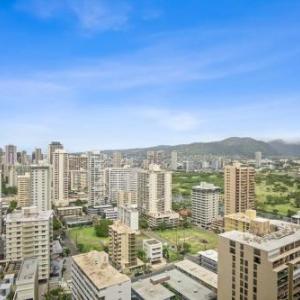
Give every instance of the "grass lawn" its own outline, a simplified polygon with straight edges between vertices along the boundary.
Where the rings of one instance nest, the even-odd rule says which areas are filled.
[[[87,252],[93,250],[103,251],[103,246],[108,244],[108,238],[100,238],[96,236],[95,232],[94,227],[90,226],[91,227],[79,227],[70,229],[68,233],[69,237],[76,243],[76,239],[77,240],[77,244],[81,244],[83,245],[82,250],[82,252]]]
[[[196,228],[190,228],[186,229],[169,229],[162,231],[156,231],[155,233],[159,235],[162,238],[168,241],[172,244],[176,244],[176,240],[179,244],[181,242],[185,242],[191,245],[191,254],[195,254],[199,251],[218,247],[217,246],[217,238],[218,240],[217,234],[212,232],[203,230]]]

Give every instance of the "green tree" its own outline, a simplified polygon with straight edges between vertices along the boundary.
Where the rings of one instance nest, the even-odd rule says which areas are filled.
[[[99,224],[98,224],[94,226],[95,232],[97,237],[108,237],[109,233],[109,226],[112,225],[113,222],[112,221],[107,219],[102,219],[104,220],[100,220]]]
[[[144,263],[147,262],[147,259],[145,251],[141,249],[139,249],[137,253],[138,258],[144,262]]]
[[[142,229],[148,229],[149,227],[148,220],[147,222],[146,218],[142,217],[139,219],[139,227]]]
[[[13,200],[10,202],[10,204],[8,209],[8,213],[10,213],[14,211],[17,207],[17,201]]]

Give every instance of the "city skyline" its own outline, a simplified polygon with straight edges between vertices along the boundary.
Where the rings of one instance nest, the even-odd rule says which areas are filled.
[[[143,1],[138,4],[131,1],[67,1],[52,1],[32,0],[3,2],[0,11],[0,33],[2,41],[0,48],[0,120],[2,144],[15,144],[25,149],[48,145],[51,140],[61,140],[71,151],[82,151],[92,149],[121,149],[168,144],[172,145],[186,143],[218,140],[232,136],[249,136],[263,140],[281,138],[288,140],[299,140],[300,125],[297,121],[300,101],[298,82],[300,65],[297,58],[300,50],[299,34],[300,4],[293,1],[252,1],[250,5],[228,1],[188,1],[185,6],[165,1]]]

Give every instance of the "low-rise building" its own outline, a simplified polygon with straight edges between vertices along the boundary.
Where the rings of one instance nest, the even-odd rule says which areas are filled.
[[[117,220],[118,218],[118,209],[116,208],[108,208],[104,210],[103,216],[105,219],[112,220]]]
[[[78,216],[82,215],[82,207],[80,206],[69,206],[65,207],[57,207],[56,210],[57,214],[59,217],[70,216]]]
[[[126,300],[131,299],[131,282],[129,277],[119,272],[109,264],[109,260],[108,256],[105,252],[91,251],[92,252],[77,255],[72,257],[72,294],[75,300],[97,300],[101,299],[110,300]]]
[[[163,256],[163,250],[162,243],[159,241],[155,239],[149,239],[147,240],[143,240],[143,249],[146,255],[146,258],[152,263],[159,262],[162,260]]]
[[[13,274],[6,274],[3,279],[3,280],[0,281],[0,300],[6,300],[10,294],[11,293],[14,282],[15,275]]]
[[[179,220],[179,214],[175,212],[168,212],[164,213],[148,213],[145,217],[147,218],[148,222],[150,228],[157,228],[162,224],[169,228],[174,228],[178,226]]]
[[[16,290],[14,298],[14,300],[26,300],[30,299],[34,300],[38,300],[38,262],[37,258],[27,258],[23,260],[18,276],[16,280]]]
[[[211,250],[202,251],[198,252],[199,258],[199,264],[203,267],[215,273],[217,273],[218,259],[218,253],[216,250],[210,249]]]

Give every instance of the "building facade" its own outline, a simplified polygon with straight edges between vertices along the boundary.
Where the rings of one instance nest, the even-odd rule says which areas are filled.
[[[25,207],[30,206],[32,205],[31,194],[31,186],[30,175],[31,174],[27,173],[24,175],[18,175],[17,178],[17,196],[18,206],[21,207]]]
[[[53,230],[52,211],[39,211],[37,207],[28,207],[23,209],[20,211],[16,211],[7,215],[6,222],[6,260],[19,260],[30,257],[34,257],[38,258],[39,270],[38,269],[39,276],[39,280],[46,280],[49,278],[50,268],[50,257],[52,248],[53,234]]]
[[[212,184],[210,184],[205,182],[201,182],[199,186],[194,186],[192,189],[192,222],[196,225],[200,226],[203,228],[209,228],[213,220],[217,218],[219,214],[219,210],[220,194],[221,189]]]
[[[233,165],[229,165],[225,166],[224,171],[224,214],[226,215],[240,212],[244,212],[248,209],[255,209],[255,168],[251,167],[237,163],[233,163]]]

